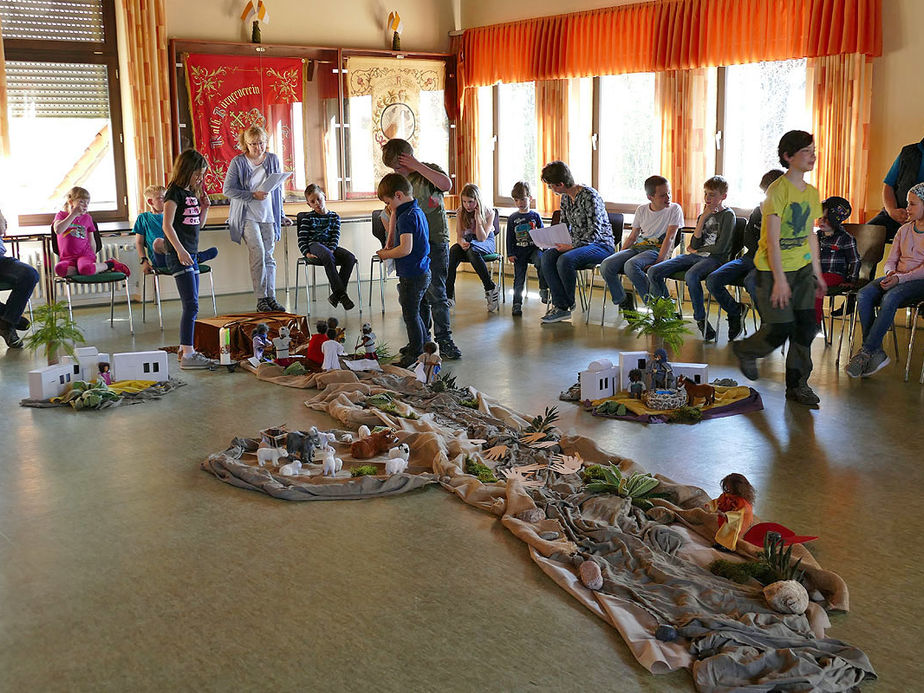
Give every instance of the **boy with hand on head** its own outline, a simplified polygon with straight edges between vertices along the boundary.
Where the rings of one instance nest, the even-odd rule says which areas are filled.
[[[736,214],[725,205],[728,187],[726,179],[721,176],[713,176],[704,183],[704,209],[697,222],[691,241],[684,254],[651,266],[647,271],[651,294],[656,297],[668,297],[668,292],[665,279],[676,272],[685,271],[684,278],[688,288],[696,322],[701,333],[707,342],[716,338],[716,332],[708,322],[705,311],[702,282],[709,274],[731,259],[731,251],[736,221]]]
[[[421,317],[426,333],[430,333],[431,321],[435,339],[445,359],[459,359],[462,353],[453,342],[450,321],[450,306],[446,291],[449,263],[449,227],[443,197],[452,187],[452,180],[438,165],[422,163],[415,158],[413,147],[405,140],[396,138],[388,141],[382,148],[382,160],[385,165],[408,179],[412,186],[412,196],[417,202],[424,215],[428,236],[431,279],[421,306]]]
[[[710,274],[706,280],[707,288],[728,316],[728,338],[731,342],[741,334],[743,321],[747,307],[733,298],[725,286],[741,280],[751,298],[753,305],[757,306],[756,277],[754,258],[758,248],[761,231],[762,216],[760,204],[752,212],[745,227],[744,236],[744,245],[748,251],[740,258],[731,260]],[[764,193],[775,180],[785,173],[779,169],[772,169],[762,176],[759,186]]]
[[[161,185],[148,185],[143,193],[150,211],[141,212],[137,217],[131,233],[135,235],[135,245],[142,271],[146,274],[151,274],[157,269],[166,269],[165,255],[166,251],[166,241],[163,230],[163,216],[166,188]],[[203,263],[216,257],[218,253],[217,248],[213,247],[198,252],[195,259],[197,263]]]
[[[532,264],[538,272],[541,301],[546,305],[549,301],[549,292],[541,268],[541,258],[542,252],[534,243],[529,233],[531,229],[543,228],[543,222],[538,213],[530,209],[532,198],[529,182],[521,181],[514,184],[511,194],[518,210],[508,217],[506,243],[508,261],[514,264],[514,290],[512,316],[522,316],[522,296],[525,285],[528,266]]]
[[[804,177],[814,166],[816,157],[813,136],[807,132],[795,130],[784,134],[778,145],[779,161],[788,172],[770,185],[762,209],[763,214],[762,231],[755,263],[757,271],[757,297],[763,326],[746,340],[733,342],[732,346],[742,372],[748,379],[755,380],[759,377],[756,359],[765,357],[789,339],[786,357],[786,398],[807,406],[817,406],[820,400],[807,383],[812,370],[811,346],[818,329],[814,309],[815,296],[824,296],[826,288],[819,260],[818,240],[811,226],[822,213],[818,190],[805,181]]]
[[[402,350],[403,356],[397,365],[407,369],[412,366],[422,352],[426,333],[424,322],[421,317],[421,304],[431,282],[429,233],[426,218],[413,195],[412,185],[408,179],[397,173],[385,175],[378,185],[377,196],[386,206],[388,214],[388,244],[376,253],[382,260],[393,259],[398,280],[398,296],[408,337],[408,345]]]
[[[328,301],[333,306],[342,305],[345,310],[350,310],[355,306],[347,293],[347,288],[351,274],[356,264],[356,258],[351,252],[339,246],[341,222],[339,215],[327,209],[324,191],[317,185],[312,183],[307,186],[304,193],[306,201],[313,211],[298,213],[296,218],[298,245],[300,251],[305,258],[319,261],[325,270],[331,291]]]
[[[669,258],[673,248],[675,235],[684,223],[683,211],[679,204],[671,202],[671,189],[667,179],[658,175],[647,178],[643,185],[650,203],[640,205],[635,211],[630,234],[622,245],[622,249],[604,260],[599,269],[608,286],[613,302],[624,310],[635,310],[634,300],[625,293],[620,275],[624,273],[629,278],[641,300],[645,301],[650,292],[649,279],[647,273],[648,268]]]

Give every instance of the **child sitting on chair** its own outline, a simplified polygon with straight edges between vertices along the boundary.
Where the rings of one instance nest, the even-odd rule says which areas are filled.
[[[55,266],[55,273],[62,278],[75,275],[92,275],[107,271],[118,272],[130,277],[130,269],[122,263],[114,259],[98,263],[95,242],[96,228],[93,219],[87,211],[90,199],[89,191],[81,187],[74,187],[67,193],[64,209],[56,213],[53,223],[53,230],[57,237],[59,261]]]
[[[456,216],[456,226],[457,242],[449,250],[449,265],[446,292],[451,305],[455,300],[455,283],[457,267],[463,261],[470,263],[482,281],[488,311],[493,312],[498,309],[499,291],[492,278],[485,261],[485,256],[496,254],[496,244],[494,232],[494,224],[495,212],[493,208],[485,208],[479,188],[470,183],[464,186],[460,194],[461,204]]]
[[[163,214],[166,188],[161,185],[149,185],[143,192],[150,211],[141,212],[137,217],[131,233],[135,235],[135,243],[140,265],[145,274],[151,274],[157,269],[166,269],[166,242],[163,230]],[[212,247],[197,253],[196,258],[197,263],[202,263],[215,258],[218,253],[217,248]]]
[[[327,209],[325,194],[321,187],[312,183],[305,188],[305,199],[312,211],[298,213],[296,220],[298,244],[299,250],[306,259],[319,262],[323,266],[327,276],[331,293],[327,300],[335,308],[339,303],[346,310],[352,309],[355,305],[346,293],[350,277],[356,264],[356,258],[351,252],[339,246],[341,222],[339,215]]]
[[[924,300],[924,183],[917,183],[907,194],[907,212],[909,221],[900,228],[894,239],[889,257],[885,264],[886,275],[869,283],[859,292],[857,300],[858,312],[862,328],[863,346],[851,359],[846,368],[849,377],[869,377],[891,362],[882,347],[882,342],[894,319],[896,311],[903,306]]]
[[[859,277],[860,261],[855,239],[844,229],[842,222],[850,216],[852,209],[848,200],[833,195],[822,202],[823,215],[818,221],[819,258],[826,286],[830,287],[855,283]],[[815,312],[817,322],[821,323],[823,319],[823,308],[824,296],[816,297]]]

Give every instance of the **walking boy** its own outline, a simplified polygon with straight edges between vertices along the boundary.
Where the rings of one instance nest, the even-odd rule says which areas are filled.
[[[442,357],[446,359],[457,359],[461,357],[461,352],[452,340],[449,301],[446,294],[446,286],[449,262],[449,227],[442,195],[452,189],[452,180],[437,164],[423,164],[415,158],[412,146],[405,140],[396,138],[388,141],[382,148],[382,159],[384,164],[409,180],[412,186],[413,194],[425,216],[428,232],[431,279],[421,309],[421,316],[427,335],[430,331],[432,314],[433,332]]]
[[[407,369],[414,364],[423,350],[425,327],[421,315],[421,305],[431,281],[429,232],[426,218],[413,195],[412,185],[408,179],[396,172],[383,177],[378,186],[377,193],[379,199],[387,205],[389,242],[386,248],[376,251],[381,260],[394,259],[395,269],[398,276],[398,296],[408,337],[408,345],[398,365]]]
[[[641,300],[645,301],[650,292],[649,281],[646,271],[650,266],[664,261],[670,256],[677,231],[684,223],[683,213],[679,204],[671,202],[670,184],[666,178],[656,175],[645,180],[644,187],[649,202],[638,207],[634,214],[631,233],[623,244],[622,249],[604,260],[599,269],[608,286],[613,302],[625,310],[635,309],[634,301],[623,289],[620,274],[628,276]]]
[[[665,279],[676,272],[685,271],[684,279],[688,288],[693,309],[693,316],[706,342],[715,339],[717,333],[708,322],[705,311],[702,282],[707,276],[730,259],[736,220],[736,214],[725,205],[728,187],[726,179],[721,176],[713,176],[704,183],[704,209],[698,220],[686,254],[655,264],[647,270],[651,294],[656,297],[668,297],[668,292]]]
[[[816,155],[811,133],[796,130],[785,133],[777,146],[780,162],[788,171],[769,187],[762,208],[763,214],[762,231],[755,263],[757,274],[756,288],[762,326],[753,336],[732,344],[742,373],[753,381],[759,377],[756,359],[765,357],[789,339],[786,363],[786,398],[808,406],[817,406],[820,400],[807,383],[812,370],[811,345],[818,329],[814,313],[814,298],[827,292],[819,260],[817,236],[813,233],[813,222],[822,212],[818,190],[804,181],[804,175],[814,167]]]

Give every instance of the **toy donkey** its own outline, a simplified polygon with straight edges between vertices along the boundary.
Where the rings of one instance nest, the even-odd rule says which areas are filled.
[[[677,385],[684,387],[687,393],[689,404],[693,406],[695,398],[704,398],[703,406],[714,404],[716,393],[714,387],[708,384],[696,384],[682,375],[677,378]]]
[[[290,456],[298,459],[304,463],[309,463],[313,462],[314,450],[325,446],[317,427],[312,427],[307,431],[294,431],[287,434],[286,441],[286,448]]]

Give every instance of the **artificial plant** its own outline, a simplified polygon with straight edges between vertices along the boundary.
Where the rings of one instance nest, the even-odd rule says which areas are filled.
[[[599,466],[603,476],[603,480],[592,480],[587,482],[585,488],[589,491],[611,493],[631,500],[632,504],[646,510],[654,506],[649,499],[667,497],[667,494],[655,493],[654,489],[660,482],[650,474],[634,472],[629,476],[624,475],[617,465],[611,464],[607,466]]]
[[[35,352],[41,346],[45,350],[48,366],[57,363],[59,351],[63,351],[72,356],[75,354],[75,343],[85,342],[85,338],[72,318],[65,302],[56,302],[40,306],[34,310],[34,314],[31,333],[27,335],[24,341],[27,348]]]
[[[682,346],[685,334],[693,334],[686,326],[686,321],[678,315],[676,307],[673,300],[667,297],[650,298],[646,303],[649,311],[624,311],[624,316],[628,324],[630,331],[638,334],[651,336],[655,342],[655,349],[665,346],[669,347],[676,353]]]
[[[546,407],[543,414],[535,416],[525,430],[526,433],[538,433],[551,434],[554,429],[554,425],[560,418],[558,412],[557,407]]]

